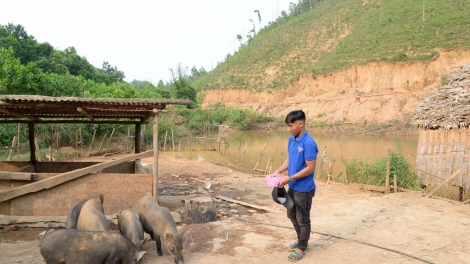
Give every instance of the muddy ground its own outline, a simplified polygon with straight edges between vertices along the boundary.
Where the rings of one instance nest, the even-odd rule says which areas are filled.
[[[279,212],[269,213],[239,205],[236,209],[240,212],[240,217],[253,222],[247,222],[234,217],[203,224],[179,224],[179,228],[184,228],[184,251],[185,263],[205,263],[209,264],[232,263],[288,263],[286,245],[295,241],[295,233],[282,206],[273,202],[270,195],[271,189],[265,186],[263,177],[257,177],[205,161],[196,161],[161,156],[159,160],[160,188],[160,200],[162,205],[169,207],[172,211],[184,213],[183,199],[192,196],[212,196],[221,195],[249,203],[268,207]],[[410,192],[384,195],[341,184],[328,184],[319,181],[311,214],[313,231],[325,233],[370,243],[409,254],[434,263],[470,263],[470,205],[422,197],[421,192]],[[316,234],[312,234],[307,252],[301,263],[422,263],[422,261],[393,252],[352,241]],[[44,228],[22,228],[16,231],[8,231],[0,230],[0,263],[44,263],[38,249],[38,235]],[[174,263],[168,253],[161,257],[156,254],[155,242],[150,242],[143,247],[147,252],[142,263]],[[218,208],[228,208],[230,204],[216,199]],[[212,185],[208,193],[201,188],[207,181]],[[151,162],[143,159],[143,163]]]

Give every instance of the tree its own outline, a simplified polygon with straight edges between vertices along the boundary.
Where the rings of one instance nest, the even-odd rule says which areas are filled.
[[[253,12],[257,13],[259,22],[259,29],[261,29],[261,16],[259,10],[256,10]]]
[[[197,93],[195,89],[191,86],[187,76],[186,73],[186,68],[185,68],[180,64],[177,65],[176,73],[171,69],[170,69],[172,76],[172,81],[173,79],[172,85],[174,86],[175,90],[175,97],[178,99],[188,99],[194,101],[192,102],[196,102],[197,97]]]

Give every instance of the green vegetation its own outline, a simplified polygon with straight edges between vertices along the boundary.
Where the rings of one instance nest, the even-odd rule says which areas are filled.
[[[470,3],[466,0],[447,1],[431,0],[422,1],[390,0],[386,1],[380,0],[346,0],[314,1],[303,0],[294,5],[292,2],[288,12],[283,11],[280,17],[256,33],[251,31],[246,43],[242,43],[243,36],[236,36],[240,43],[240,49],[232,55],[228,55],[213,71],[195,81],[193,85],[197,89],[246,89],[259,90],[284,88],[302,75],[307,74],[316,75],[328,73],[354,65],[381,61],[400,62],[421,61],[430,60],[436,56],[438,49],[470,48],[470,20],[467,16],[470,12]]]
[[[346,172],[349,182],[351,182],[381,186],[385,186],[387,157],[377,159],[375,162],[370,163],[362,160],[354,160],[346,165]],[[402,154],[392,151],[390,158],[390,183],[393,183],[393,175],[397,175],[397,186],[408,189],[419,189],[420,185],[419,179],[417,174],[410,171],[410,165],[406,158]]]

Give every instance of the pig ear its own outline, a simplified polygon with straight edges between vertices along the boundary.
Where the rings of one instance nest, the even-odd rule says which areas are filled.
[[[143,256],[146,252],[147,251],[138,251],[140,252],[136,252],[135,255],[136,260],[139,261]]]

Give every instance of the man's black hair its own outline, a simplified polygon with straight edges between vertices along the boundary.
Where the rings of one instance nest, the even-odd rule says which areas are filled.
[[[293,123],[297,121],[304,121],[305,123],[306,116],[305,118],[305,113],[301,110],[293,110],[286,116],[285,121],[286,124]]]

